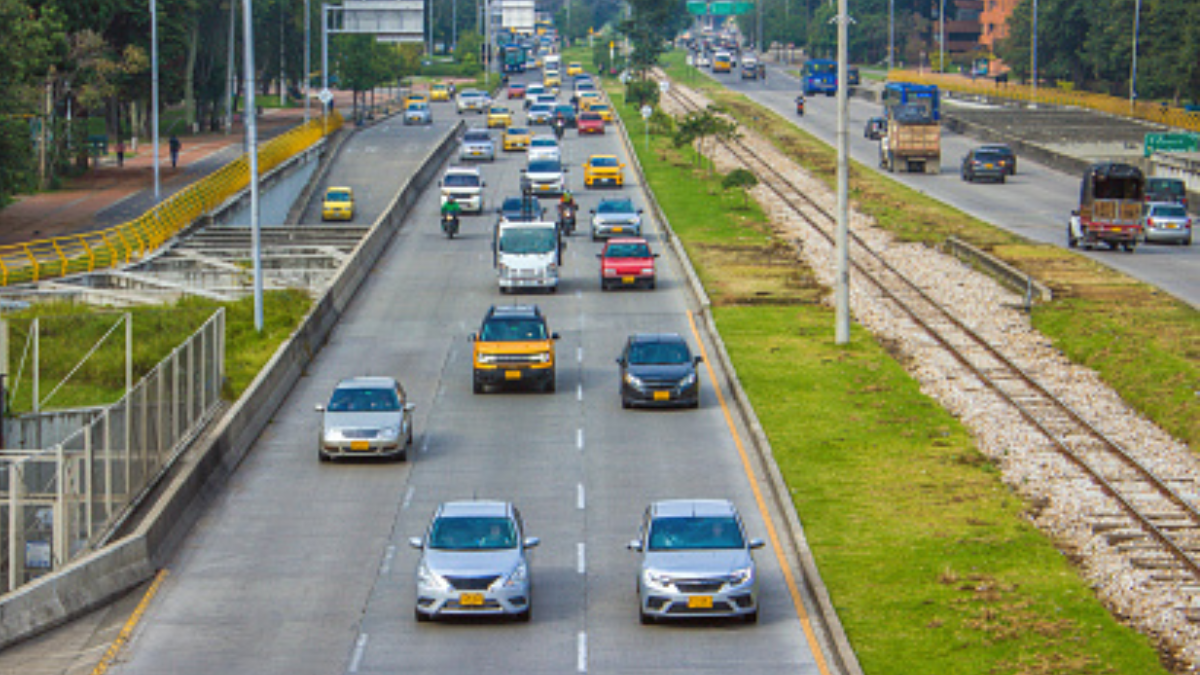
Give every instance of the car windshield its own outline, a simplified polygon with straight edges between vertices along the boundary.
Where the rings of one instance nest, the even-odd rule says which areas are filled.
[[[409,105],[409,111],[424,111],[428,109],[426,103],[420,102],[414,102]]]
[[[587,112],[580,115],[579,119],[582,121],[588,121],[601,122],[603,121],[599,114],[595,113]]]
[[[619,258],[645,258],[650,257],[650,252],[647,244],[637,243],[613,243],[608,246],[605,252],[606,257]]]
[[[398,396],[395,390],[388,388],[338,388],[334,392],[327,408],[328,412],[394,412],[400,410],[400,404]]]
[[[630,345],[627,358],[629,363],[635,365],[676,365],[690,362],[690,351],[685,343],[681,342],[648,341],[646,342],[636,342]]]
[[[480,181],[479,176],[467,174],[448,174],[443,181],[444,186],[449,187],[480,187]]]
[[[535,318],[515,318],[497,319],[493,318],[484,325],[480,339],[486,342],[507,342],[540,341],[547,339],[545,323]]]
[[[536,104],[531,107],[530,112],[532,114],[545,114],[550,113],[551,109],[549,105],[541,104]]]
[[[326,197],[326,201],[333,202],[347,202],[351,201],[351,194],[347,191],[332,191],[327,193]]]
[[[1187,214],[1184,207],[1176,205],[1156,205],[1151,208],[1151,215],[1155,217],[1186,218]]]
[[[485,132],[467,132],[464,136],[464,142],[483,143],[491,142],[491,138],[489,134]]]
[[[1167,193],[1178,196],[1182,196],[1184,192],[1184,186],[1182,181],[1148,179],[1146,186],[1146,192],[1151,193]]]
[[[598,205],[597,212],[601,214],[630,214],[635,211],[631,201],[625,200],[604,200]],[[615,160],[612,165],[606,164],[598,164],[593,161],[593,166],[615,166]]]
[[[530,173],[557,173],[561,172],[561,166],[559,162],[550,160],[541,160],[537,161],[529,162],[528,171]]]
[[[532,228],[527,227],[523,228],[505,228],[501,234],[499,244],[499,252],[517,255],[542,254],[554,251],[557,245],[556,234],[552,228],[544,227]]]
[[[514,549],[517,545],[516,528],[510,519],[502,517],[443,517],[436,519],[432,526],[429,537],[429,548],[437,550],[468,551]]]
[[[547,147],[556,148],[558,143],[553,139],[539,138],[537,139],[533,139],[531,143],[532,147]]]
[[[527,135],[531,132],[526,128],[520,127],[510,127],[507,132],[507,135],[512,136],[518,136]]]
[[[973,159],[978,162],[983,162],[998,163],[1002,161],[1002,158],[1000,154],[995,152],[976,152]]]
[[[562,114],[568,116],[574,116],[575,112],[574,108],[570,105],[563,104],[565,105],[559,105],[554,108],[554,112],[557,114]]]
[[[730,516],[708,517],[693,517],[667,517],[657,518],[652,521],[648,539],[648,550],[655,551],[701,550],[710,549],[744,549],[744,541],[736,520]]]
[[[490,115],[505,115],[510,114],[508,110],[504,108],[500,108],[496,107],[490,109]]]

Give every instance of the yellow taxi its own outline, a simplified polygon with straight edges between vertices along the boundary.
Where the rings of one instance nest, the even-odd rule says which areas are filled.
[[[584,173],[584,183],[586,187],[593,188],[602,185],[608,185],[616,187],[623,187],[623,165],[615,155],[591,155],[583,165]]]
[[[429,100],[428,96],[423,93],[410,93],[403,99],[402,106],[406,110],[410,103],[419,102],[428,102]]]
[[[561,77],[557,71],[552,72],[547,72],[543,79],[543,86],[549,89],[561,87]]]
[[[353,219],[355,207],[353,191],[350,187],[329,187],[323,199],[322,210],[322,221],[341,220],[348,221]]]
[[[486,127],[491,128],[505,128],[510,127],[513,121],[511,112],[508,108],[500,106],[493,106],[488,110]]]
[[[600,115],[607,124],[613,122],[613,111],[607,104],[596,102],[588,106],[587,111]]]
[[[439,101],[448,102],[450,99],[450,95],[449,86],[445,83],[434,83],[431,87],[429,96],[431,101]]]
[[[529,128],[509,126],[504,131],[502,137],[502,147],[504,151],[514,151],[525,150],[530,144],[532,134]]]
[[[567,76],[573,77],[584,73],[580,62],[572,62],[568,64],[566,71]]]
[[[578,94],[578,100],[580,111],[581,112],[587,111],[591,105],[603,102],[602,101],[601,94],[597,91],[585,91]]]

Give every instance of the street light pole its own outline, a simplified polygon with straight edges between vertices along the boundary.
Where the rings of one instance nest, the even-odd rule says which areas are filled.
[[[227,54],[227,72],[226,113],[225,130],[226,134],[231,133],[233,124],[233,101],[236,84],[235,46],[236,40],[236,0],[228,0],[230,9],[229,38]]]
[[[1031,48],[1032,46],[1031,67],[1031,79],[1033,98],[1032,105],[1036,105],[1037,88],[1038,84],[1037,63],[1038,22],[1038,0],[1033,0],[1032,11]]]
[[[305,96],[304,107],[304,119],[306,123],[310,120],[310,104],[311,98],[310,91],[311,69],[311,17],[310,0],[305,0],[305,33],[304,56],[304,92]]]
[[[156,205],[161,197],[159,130],[159,81],[158,58],[157,19],[156,0],[151,0],[150,4],[151,20],[151,47],[152,91],[151,114],[151,129],[153,144],[154,197]]]
[[[260,213],[256,117],[257,111],[255,96],[255,65],[253,35],[253,0],[243,0],[244,75],[245,79],[247,152],[249,164],[250,205],[253,269],[254,319],[256,331],[261,333],[263,329],[263,295],[261,238],[259,218]]]
[[[1132,52],[1130,94],[1131,109],[1136,102],[1137,96],[1137,66],[1139,39],[1140,17],[1141,0],[1137,0],[1135,4],[1135,11]]]
[[[850,337],[848,226],[849,134],[849,116],[847,79],[848,63],[848,27],[850,20],[848,12],[848,0],[838,0],[837,32],[838,36],[837,92],[836,97],[838,114],[837,125],[837,202],[835,248],[836,269],[835,288],[835,340],[838,345],[848,344]]]
[[[945,0],[941,0],[939,15],[940,36],[939,39],[939,72],[945,73]]]
[[[887,65],[889,71],[894,68],[894,0],[889,0],[889,39]]]

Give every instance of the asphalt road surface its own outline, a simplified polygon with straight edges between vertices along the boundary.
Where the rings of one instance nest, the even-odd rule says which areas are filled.
[[[960,162],[969,150],[983,142],[943,129],[941,174],[889,174],[904,184],[988,222],[1037,242],[1066,246],[1066,224],[1072,209],[1078,208],[1080,177],[1058,171],[1019,156],[1017,173],[1004,184],[963,182],[960,177]],[[1142,245],[1132,254],[1101,249],[1080,253],[1164,290],[1196,306],[1200,306],[1200,245],[1185,247],[1162,245]],[[794,100],[800,89],[800,81],[782,68],[772,65],[766,81],[742,80],[737,72],[716,76],[720,82],[783,115],[808,132],[833,144],[836,136],[836,97],[807,96],[805,116],[796,115]],[[880,104],[851,96],[849,129],[851,156],[866,167],[878,170],[878,141],[867,140],[862,133],[867,119],[883,114]],[[981,105],[943,99],[944,112],[958,105]]]
[[[629,332],[678,331],[696,348],[681,269],[669,256],[661,258],[658,291],[600,292],[596,244],[580,233],[569,240],[562,287],[556,295],[501,296],[490,262],[492,215],[465,216],[460,236],[448,241],[439,231],[436,193],[425,194],[323,349],[233,478],[187,540],[129,645],[110,672],[131,675],[238,673],[623,673],[820,673],[780,565],[795,566],[773,543],[758,552],[762,600],[759,624],[638,625],[635,590],[636,556],[625,549],[648,502],[662,498],[729,497],[740,508],[751,536],[767,538],[766,517],[781,525],[778,515],[762,511],[706,369],[700,410],[624,411],[619,404],[616,357]],[[438,502],[475,497],[511,500],[522,510],[528,533],[543,540],[533,557],[534,604],[531,624],[472,620],[418,625],[413,619],[415,552],[406,539],[421,534]],[[409,463],[319,463],[316,456],[317,405],[340,378],[363,374],[397,375],[417,405],[414,457]],[[537,302],[558,333],[558,393],[471,393],[471,344],[467,338],[492,303]],[[364,217],[400,184],[404,170],[388,163],[415,153],[413,139],[438,133],[387,123],[358,134],[329,179],[355,187]],[[582,189],[581,163],[591,152],[621,153],[616,136],[580,139],[570,131],[565,145],[570,179],[585,216],[600,196]],[[517,190],[523,155],[507,155],[483,167],[490,209]],[[644,205],[641,188],[628,170],[625,192]],[[439,125],[455,117],[449,104],[434,104]],[[663,251],[656,225],[651,224],[652,246]]]

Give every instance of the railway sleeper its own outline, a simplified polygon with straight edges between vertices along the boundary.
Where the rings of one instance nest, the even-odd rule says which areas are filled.
[[[1200,608],[1196,607],[1189,607],[1182,610],[1184,615],[1189,622],[1196,623],[1200,623]]]
[[[1131,556],[1129,559],[1130,564],[1135,568],[1146,570],[1183,570],[1182,564],[1171,557],[1161,553],[1157,555],[1137,556]]]

